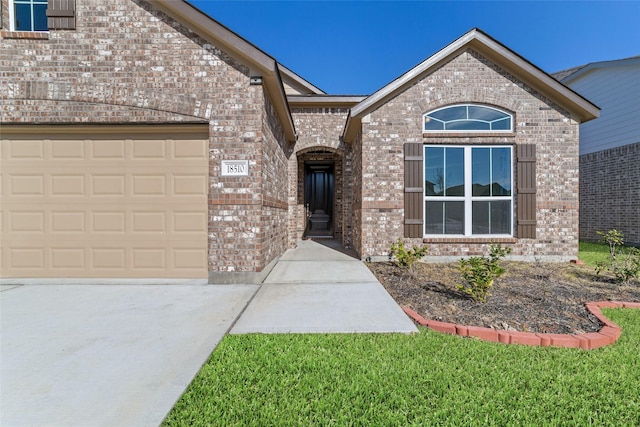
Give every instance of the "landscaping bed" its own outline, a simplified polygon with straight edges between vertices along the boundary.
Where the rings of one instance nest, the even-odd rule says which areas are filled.
[[[411,270],[388,263],[368,263],[370,269],[399,305],[409,307],[427,319],[464,325],[487,327],[499,330],[515,330],[525,332],[575,334],[599,331],[602,326],[599,320],[589,313],[584,304],[593,301],[617,301],[640,302],[640,280],[634,279],[625,284],[616,283],[608,274],[597,276],[592,266],[563,263],[525,262],[501,262],[507,272],[497,279],[485,303],[475,301],[457,289],[457,285],[463,283],[457,263],[416,263]]]

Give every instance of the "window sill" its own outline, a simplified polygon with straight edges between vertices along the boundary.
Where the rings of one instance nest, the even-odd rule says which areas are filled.
[[[479,237],[475,238],[473,237],[429,237],[427,238],[423,238],[423,243],[472,243],[476,244],[495,243],[504,243],[506,244],[517,243],[518,239],[514,237],[497,237],[493,238],[489,237]]]
[[[12,31],[2,30],[0,33],[0,37],[3,39],[21,39],[44,40],[49,40],[49,31],[34,31],[36,32],[28,31]]]

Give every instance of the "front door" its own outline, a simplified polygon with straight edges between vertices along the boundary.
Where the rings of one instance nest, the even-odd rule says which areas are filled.
[[[305,170],[305,206],[309,220],[307,226],[307,235],[320,234],[328,234],[331,230],[333,215],[334,172],[332,164],[322,163],[311,163],[306,165]]]

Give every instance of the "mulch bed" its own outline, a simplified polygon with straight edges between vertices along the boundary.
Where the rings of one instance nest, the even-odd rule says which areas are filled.
[[[371,263],[367,265],[399,305],[411,308],[427,319],[472,326],[490,327],[499,330],[515,330],[523,332],[575,334],[599,331],[602,326],[599,320],[588,312],[583,304],[593,301],[617,301],[640,302],[640,280],[633,280],[625,284],[617,284],[609,277],[596,275],[593,268],[565,263],[546,263],[504,262],[507,272],[496,280],[486,303],[477,302],[458,290],[455,285],[463,283],[456,263],[418,263],[411,272],[392,263]]]

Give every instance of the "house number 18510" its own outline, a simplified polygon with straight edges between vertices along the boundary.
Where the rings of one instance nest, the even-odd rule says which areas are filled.
[[[222,160],[221,167],[221,176],[248,176],[249,172],[249,165],[247,160]]]

